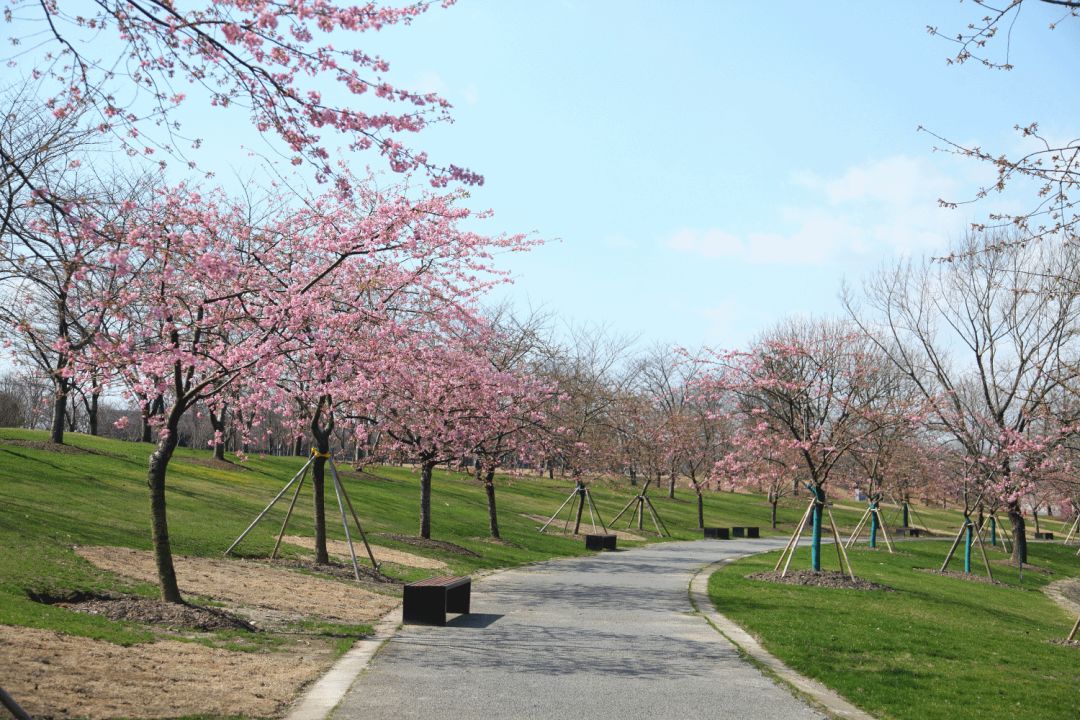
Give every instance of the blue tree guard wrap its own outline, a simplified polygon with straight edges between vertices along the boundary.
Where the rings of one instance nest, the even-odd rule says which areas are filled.
[[[872,549],[877,547],[878,519],[877,511],[878,505],[878,501],[873,501],[870,506],[871,510],[870,525],[870,536],[869,545]]]
[[[821,570],[821,543],[822,521],[825,498],[825,493],[820,487],[808,486],[815,498],[815,502],[812,515],[813,520],[811,553],[812,567],[813,571],[817,572]]]
[[[965,543],[964,566],[964,571],[966,575],[971,573],[972,548],[973,542],[973,530],[974,526],[970,519],[966,521],[965,530]]]

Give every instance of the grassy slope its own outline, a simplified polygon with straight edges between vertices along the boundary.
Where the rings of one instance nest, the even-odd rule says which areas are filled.
[[[16,445],[17,441],[45,441],[43,432],[0,429],[0,623],[41,627],[128,643],[151,639],[143,629],[32,602],[26,592],[118,588],[147,595],[157,594],[154,586],[127,583],[92,567],[72,552],[71,545],[112,545],[146,549],[150,547],[145,469],[150,446],[71,434],[66,437],[74,453]],[[456,574],[584,553],[581,541],[536,532],[536,523],[522,514],[550,515],[569,494],[570,482],[543,478],[498,478],[499,522],[506,544],[488,543],[486,506],[482,488],[469,476],[437,471],[433,493],[433,536],[472,549],[482,557],[473,558],[377,538],[380,543],[444,560]],[[300,458],[252,458],[238,468],[209,463],[209,452],[180,449],[169,469],[168,496],[170,528],[175,554],[218,556],[304,462]],[[360,475],[342,466],[343,479],[368,532],[416,535],[418,527],[418,480],[415,472],[405,468],[376,468],[373,475]],[[760,496],[731,493],[706,494],[707,525],[759,525],[767,535],[769,507]],[[699,538],[693,493],[680,488],[678,500],[669,500],[654,490],[652,497],[666,524],[677,539]],[[285,510],[283,501],[237,550],[245,555],[266,556]],[[625,484],[617,487],[594,482],[592,490],[603,517],[609,520],[634,494]],[[311,535],[309,484],[289,529],[294,534]],[[781,531],[788,531],[801,515],[801,498],[780,509]],[[420,579],[432,572],[388,565],[389,573],[402,580]],[[343,539],[331,491],[327,505],[331,537]],[[851,526],[859,514],[853,510],[837,510],[837,521]],[[285,553],[300,552],[285,545]]]
[[[1080,686],[1080,649],[1050,643],[1065,636],[1074,620],[1037,589],[1053,580],[1080,574],[1080,563],[1073,549],[1038,543],[1030,545],[1031,562],[1044,571],[1026,570],[1021,584],[1017,568],[1006,566],[1003,553],[990,554],[995,577],[1009,586],[1000,587],[916,571],[912,568],[940,567],[949,544],[943,541],[901,543],[896,556],[862,547],[851,554],[857,575],[892,586],[896,592],[867,592],[779,585],[745,579],[748,574],[773,567],[777,553],[743,559],[712,575],[709,590],[719,610],[760,637],[765,647],[798,671],[822,681],[876,716],[917,720],[1024,717],[1069,720],[1078,718],[1076,689]],[[807,567],[808,553],[801,549],[792,566]],[[835,568],[835,554],[828,550],[825,555]],[[951,569],[959,570],[963,565],[954,559]]]

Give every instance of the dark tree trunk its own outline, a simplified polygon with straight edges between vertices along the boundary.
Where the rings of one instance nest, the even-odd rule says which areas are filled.
[[[770,498],[771,512],[771,525],[772,529],[777,529],[777,517],[778,501],[775,496]]]
[[[315,560],[316,564],[329,564],[329,558],[327,548],[327,541],[325,507],[325,469],[329,452],[329,442],[334,425],[332,416],[324,427],[320,422],[324,400],[321,399],[318,407],[311,421],[310,430],[315,444],[316,456],[312,465],[312,483],[314,502]]]
[[[50,438],[50,442],[58,444],[62,444],[64,439],[65,425],[67,413],[68,385],[66,379],[60,379],[56,384],[55,394],[53,407]]]
[[[178,586],[171,551],[171,545],[167,522],[165,488],[167,466],[178,443],[177,428],[181,412],[174,408],[166,425],[167,432],[159,438],[155,451],[151,454],[149,462],[148,480],[152,526],[152,541],[162,600],[174,603],[183,603]]]
[[[498,539],[501,538],[499,531],[497,517],[494,479],[495,471],[495,467],[488,467],[484,477],[484,485],[487,498],[490,537]]]
[[[292,452],[293,456],[301,457],[305,455],[303,447],[304,443],[304,439],[302,435],[298,435],[294,440]]]
[[[580,534],[579,533],[584,508],[587,501],[587,497],[584,485],[578,480],[577,490],[578,496],[578,502],[574,530],[574,535]]]
[[[675,499],[675,489],[677,477],[677,474],[673,468],[669,475],[668,496],[669,499]]]
[[[1008,504],[1008,516],[1012,525],[1013,539],[1013,545],[1012,560],[1018,564],[1028,562],[1026,535],[1026,524],[1021,510],[1019,501]]]
[[[697,505],[698,529],[704,529],[703,510],[703,494],[700,487],[695,487],[697,496]]]
[[[99,435],[99,425],[98,420],[99,412],[100,392],[94,391],[91,395],[88,411],[88,430],[90,435],[95,436]]]
[[[431,534],[431,486],[433,470],[437,462],[430,459],[424,459],[421,465],[421,492],[420,515],[420,537],[430,540]]]
[[[637,478],[636,469],[633,465],[629,469],[629,478],[631,486],[637,486]]]
[[[225,411],[224,407],[220,416],[212,410],[209,410],[209,417],[212,428],[215,434],[215,442],[213,448],[213,459],[223,461],[225,460],[225,440],[224,436],[225,426]],[[221,440],[217,439],[220,434]]]

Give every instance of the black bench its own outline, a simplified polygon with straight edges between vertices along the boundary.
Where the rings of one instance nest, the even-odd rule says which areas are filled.
[[[1054,532],[1035,532],[1035,540],[1054,540]]]
[[[586,548],[590,550],[616,550],[617,535],[613,534],[608,534],[604,535],[598,534],[586,534],[585,539]]]
[[[471,577],[439,576],[408,584],[403,587],[403,624],[445,625],[447,612],[466,614],[470,613]]]
[[[735,526],[731,528],[732,533],[732,537],[739,538],[743,537],[748,538],[760,538],[759,527],[755,526]]]
[[[723,527],[703,527],[704,538],[722,539],[725,540],[730,539],[730,532],[729,528]]]

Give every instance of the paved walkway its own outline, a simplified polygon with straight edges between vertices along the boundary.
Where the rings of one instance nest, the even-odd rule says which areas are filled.
[[[699,567],[724,558],[782,546],[784,539],[663,543],[623,552],[548,562],[498,574],[473,584],[472,615],[458,617],[443,628],[404,626],[361,674],[332,717],[336,720],[386,720],[402,718],[506,719],[557,718],[575,720],[643,718],[759,720],[800,720],[824,717],[739,658],[735,649],[700,616],[692,613],[687,591],[690,578]]]

